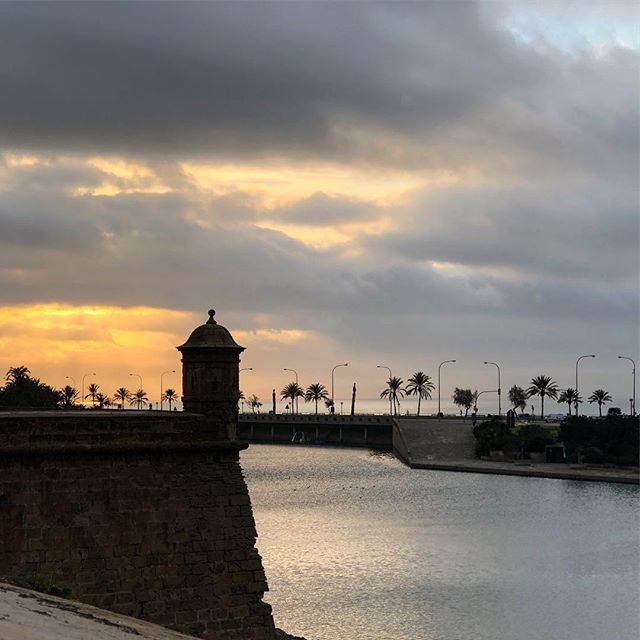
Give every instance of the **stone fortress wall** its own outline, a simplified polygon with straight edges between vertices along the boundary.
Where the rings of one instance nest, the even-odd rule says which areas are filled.
[[[257,535],[248,492],[239,463],[239,451],[246,446],[232,439],[235,394],[220,395],[220,386],[210,386],[218,401],[205,413],[138,411],[100,411],[0,412],[0,577],[33,575],[70,586],[80,601],[212,640],[273,640],[275,633],[270,606],[261,599],[268,588],[262,562],[255,545]],[[238,358],[224,352],[229,367],[238,367]],[[221,379],[237,380],[237,372],[222,372]]]

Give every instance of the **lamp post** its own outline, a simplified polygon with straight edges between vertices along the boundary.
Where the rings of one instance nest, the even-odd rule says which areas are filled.
[[[389,374],[389,380],[391,380],[393,376],[392,377],[392,372],[390,368],[388,366],[382,365],[377,365],[377,368],[384,368],[388,370]],[[389,415],[392,416],[393,413],[392,408],[392,397],[390,393],[389,397],[390,413]]]
[[[438,369],[438,420],[440,420],[441,412],[441,368],[443,364],[450,363],[454,363],[457,361],[454,359],[450,360],[447,360],[440,363]]]
[[[163,410],[163,396],[164,392],[163,381],[163,376],[168,373],[176,373],[176,371],[174,370],[169,370],[161,373],[160,388],[161,393],[160,394],[160,410]]]
[[[246,368],[241,368],[239,369],[239,373],[240,373],[247,370],[251,371],[254,369],[251,367],[244,367]],[[241,413],[244,413],[244,402],[241,402]]]
[[[578,379],[578,365],[581,359],[586,358],[593,358],[597,357],[593,354],[586,354],[588,355],[583,355],[577,358],[575,366],[575,380],[576,398],[579,394]],[[578,405],[576,402],[575,409],[575,415],[578,416]]]
[[[81,402],[84,407],[84,381],[87,376],[95,376],[98,374],[94,373],[87,373],[89,374],[84,374],[82,377],[82,393]]]
[[[499,365],[494,362],[483,361],[485,365],[493,365],[497,367],[498,375],[498,387],[497,391],[498,399],[498,415],[500,418],[501,414],[501,373]]]
[[[334,373],[336,368],[349,366],[348,365],[348,363],[346,363],[336,365],[332,368],[331,377],[331,394],[332,408],[332,412],[335,412],[334,393]]]
[[[635,415],[636,411],[636,367],[635,362],[632,358],[625,356],[618,356],[618,359],[622,359],[629,360],[633,366],[632,370],[633,382],[633,389],[631,401],[632,404],[631,415]]]
[[[283,370],[293,372],[295,375],[295,381],[297,387],[298,385],[298,374],[296,370],[288,368],[284,368]],[[295,407],[296,413],[299,413],[299,406],[298,397],[296,397],[295,400]],[[293,406],[293,402],[292,400],[292,404]]]
[[[496,390],[485,390],[487,391],[482,391],[477,394],[475,401],[475,408],[477,411],[478,400],[481,395],[487,393],[496,393]]]

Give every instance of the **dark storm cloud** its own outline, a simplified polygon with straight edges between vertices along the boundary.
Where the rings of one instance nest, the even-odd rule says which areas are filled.
[[[524,46],[497,23],[491,5],[459,3],[0,3],[0,141],[7,146],[189,155],[200,153],[260,158],[270,154],[429,166],[476,166],[484,161],[506,171],[518,166],[541,171],[560,166],[569,171],[585,165],[604,165],[610,171],[628,168],[624,161],[636,150],[635,53],[615,49],[600,57],[585,54],[581,59],[551,49],[543,53]]]
[[[301,327],[320,329],[327,314],[358,316],[365,326],[373,316],[472,313],[477,316],[530,317],[553,313],[555,317],[588,317],[593,321],[615,319],[618,324],[631,322],[638,315],[632,285],[619,281],[614,289],[607,282],[610,276],[593,274],[588,281],[579,277],[539,280],[534,270],[524,269],[518,282],[496,276],[441,273],[419,259],[412,261],[391,251],[400,236],[390,236],[387,248],[364,243],[365,254],[351,258],[337,249],[318,251],[277,232],[254,226],[242,198],[199,200],[195,209],[216,212],[223,203],[226,215],[202,220],[193,218],[194,204],[186,194],[122,194],[114,196],[68,196],[70,185],[63,181],[54,187],[42,188],[51,182],[43,174],[56,171],[55,166],[24,169],[32,178],[21,177],[19,190],[4,192],[0,221],[9,232],[0,236],[0,298],[6,303],[52,300],[75,304],[145,305],[181,309],[200,309],[203,299],[224,300],[228,310],[249,313],[259,311],[299,321]],[[458,219],[437,241],[443,243],[455,235]],[[524,238],[522,243],[537,247],[539,238]],[[484,237],[493,235],[495,229],[488,228]],[[434,231],[443,227],[435,220]],[[336,198],[331,203],[340,209]]]

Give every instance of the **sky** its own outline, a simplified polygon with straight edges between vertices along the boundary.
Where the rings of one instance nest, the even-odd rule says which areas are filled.
[[[211,308],[243,347],[241,388],[264,399],[292,379],[284,367],[297,370],[302,387],[318,380],[330,388],[333,365],[350,363],[336,371],[336,399],[347,398],[356,380],[361,398],[377,398],[385,383],[386,366],[404,380],[419,369],[436,379],[440,361],[457,359],[443,370],[442,397],[448,400],[454,387],[495,390],[497,370],[483,361],[500,363],[503,392],[545,373],[563,388],[575,385],[575,360],[584,353],[598,356],[580,362],[580,393],[604,387],[625,411],[632,388],[631,364],[617,355],[638,359],[639,199],[639,9],[633,2],[567,1],[556,2],[162,3],[0,2],[0,369],[23,365],[54,386],[95,382],[109,394],[121,385],[137,389],[139,374],[151,399],[158,400],[162,371],[180,371],[179,346]],[[163,386],[179,388],[179,374],[166,373]],[[495,395],[486,394],[485,410],[495,411]]]

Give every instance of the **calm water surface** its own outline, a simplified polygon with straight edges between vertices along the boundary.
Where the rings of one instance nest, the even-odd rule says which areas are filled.
[[[640,637],[639,613],[639,549],[640,513],[637,486],[483,475],[409,469],[391,457],[353,449],[252,445],[241,457],[259,531],[258,548],[263,557],[271,591],[266,598],[273,606],[277,626],[312,640],[635,640]]]

